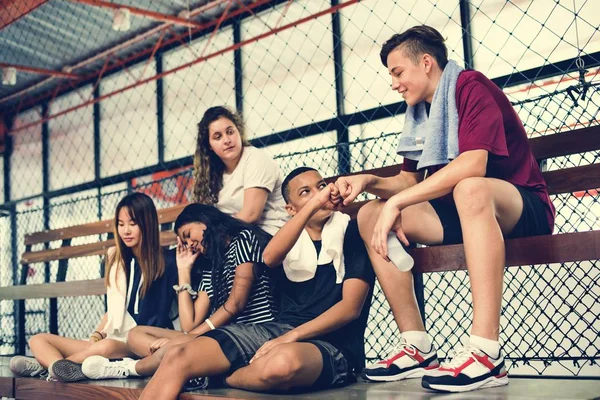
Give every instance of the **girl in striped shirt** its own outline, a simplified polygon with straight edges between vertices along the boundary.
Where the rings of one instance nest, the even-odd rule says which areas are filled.
[[[232,323],[261,323],[274,320],[277,310],[273,286],[262,258],[263,251],[271,236],[255,226],[243,222],[223,213],[214,207],[200,204],[191,204],[184,209],[175,222],[175,231],[178,235],[177,260],[179,284],[174,286],[178,299],[182,332],[146,326],[138,326],[129,333],[128,342],[131,350],[144,359],[140,360],[125,359],[113,361],[99,356],[89,357],[83,364],[83,372],[89,379],[101,379],[124,378],[128,376],[149,376],[154,373],[168,347],[189,341],[217,327]]]

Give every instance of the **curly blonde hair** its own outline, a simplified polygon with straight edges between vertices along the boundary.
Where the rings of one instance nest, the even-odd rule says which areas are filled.
[[[195,180],[193,192],[194,201],[202,204],[213,205],[218,202],[219,193],[223,185],[223,173],[225,170],[225,165],[210,147],[209,142],[209,127],[211,123],[221,118],[226,118],[233,122],[241,135],[242,146],[249,146],[249,143],[245,139],[243,123],[240,115],[223,106],[216,106],[208,109],[204,114],[201,120],[198,124],[198,131],[195,155],[194,156],[194,180]]]

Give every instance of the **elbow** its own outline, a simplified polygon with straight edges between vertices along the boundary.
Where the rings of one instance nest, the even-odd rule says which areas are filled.
[[[242,313],[245,308],[247,301],[237,300],[227,300],[223,305],[224,310],[229,314],[230,314],[232,318],[235,318]]]
[[[238,213],[237,218],[247,223],[252,224],[256,224],[259,220],[263,213],[259,212],[255,212],[251,211],[250,212],[246,212],[240,211],[242,212]]]
[[[262,255],[263,261],[264,264],[271,268],[273,268],[276,264],[276,258],[272,251],[271,252],[268,246],[263,253]]]
[[[359,307],[352,307],[346,314],[348,318],[348,323],[354,321],[360,317],[362,309]]]

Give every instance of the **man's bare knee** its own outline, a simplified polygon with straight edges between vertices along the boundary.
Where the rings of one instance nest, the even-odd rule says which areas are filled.
[[[486,182],[486,178],[478,177],[472,177],[461,180],[455,187],[453,191],[453,196],[458,211],[460,215],[465,216],[477,215],[486,209],[493,206],[493,197],[489,186]]]
[[[170,347],[165,353],[160,364],[178,368],[187,369],[187,365],[188,361],[186,353],[185,346],[181,345]]]
[[[371,233],[377,219],[381,211],[384,202],[380,200],[373,200],[366,204],[361,207],[358,212],[357,216],[357,220],[359,231],[362,235]]]
[[[301,362],[294,352],[286,349],[282,349],[269,358],[269,362],[265,364],[259,376],[260,380],[272,389],[277,389],[282,390],[289,389],[291,383],[296,375],[302,367]]]

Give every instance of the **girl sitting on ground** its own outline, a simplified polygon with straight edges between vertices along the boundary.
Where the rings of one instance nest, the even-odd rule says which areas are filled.
[[[49,378],[68,382],[86,379],[81,370],[81,363],[90,356],[97,355],[108,357],[125,357],[133,355],[126,342],[128,332],[138,324],[166,328],[173,328],[169,313],[175,298],[172,287],[177,281],[177,273],[173,251],[163,253],[160,245],[158,215],[152,199],[143,193],[133,193],[123,198],[117,206],[114,219],[115,247],[110,248],[107,253],[107,266],[105,279],[107,290],[107,311],[87,341],[69,338],[47,333],[37,334],[30,339],[29,346],[35,358],[16,356],[11,359],[10,368],[14,374],[21,376],[42,376],[49,373]]]

